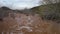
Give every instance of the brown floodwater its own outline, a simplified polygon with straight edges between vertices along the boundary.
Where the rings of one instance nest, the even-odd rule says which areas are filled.
[[[11,15],[13,14],[11,13],[9,13],[9,16],[4,18],[3,17],[3,21],[0,21],[0,34],[60,34],[60,24],[57,23],[50,20],[51,21],[47,20],[42,20],[38,14],[33,15],[31,14],[26,15],[28,14],[15,13],[13,13],[15,15]]]

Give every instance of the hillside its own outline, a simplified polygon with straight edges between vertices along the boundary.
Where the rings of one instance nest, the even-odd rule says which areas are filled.
[[[43,18],[41,19],[53,20],[60,20],[60,3],[54,3],[56,4],[51,4],[38,6],[31,9],[32,10],[34,10],[32,11],[38,14]]]

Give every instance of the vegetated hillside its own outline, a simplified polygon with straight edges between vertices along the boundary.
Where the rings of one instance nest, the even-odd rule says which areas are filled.
[[[51,20],[60,20],[60,3],[54,3],[56,4],[51,4],[38,6],[31,9],[32,10],[36,13],[37,13],[41,16],[39,17],[42,17],[42,19]]]
[[[1,8],[0,9],[0,18],[6,17],[8,14],[8,12],[9,8],[3,7]]]
[[[32,11],[29,9],[20,10],[16,10],[8,9],[10,8],[3,6],[5,7],[1,7],[0,10],[0,18],[2,18],[7,17],[9,13],[20,13],[29,14],[30,13],[31,15]]]

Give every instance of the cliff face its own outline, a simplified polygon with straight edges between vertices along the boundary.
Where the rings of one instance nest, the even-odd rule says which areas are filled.
[[[46,20],[42,20],[38,14],[31,14],[31,13],[27,13],[27,14],[25,13],[16,12],[16,11],[14,12],[14,11],[9,9],[9,10],[6,10],[6,9],[3,11],[3,9],[0,12],[3,11],[3,13],[1,14],[0,15],[2,15],[3,14],[3,18],[1,18],[2,19],[2,21],[0,21],[0,32],[1,34],[60,34],[60,26],[59,26],[60,24],[57,24],[56,22],[50,21],[48,20],[47,22]],[[7,16],[5,14],[7,14]],[[4,12],[5,12],[5,13]]]

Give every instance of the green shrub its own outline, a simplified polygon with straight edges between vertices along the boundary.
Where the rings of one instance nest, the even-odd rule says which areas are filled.
[[[53,20],[60,20],[60,3],[56,3],[54,4],[43,5],[36,7],[32,8],[33,11],[39,14],[42,18],[42,19]]]

